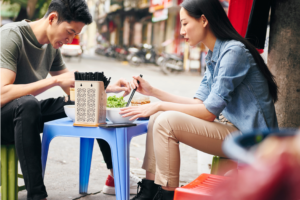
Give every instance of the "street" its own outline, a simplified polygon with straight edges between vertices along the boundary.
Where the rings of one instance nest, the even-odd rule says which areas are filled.
[[[69,199],[79,199],[83,200],[100,199],[115,199],[115,196],[107,195],[101,193],[102,188],[105,183],[106,178],[109,172],[106,167],[99,149],[97,142],[94,144],[94,148],[90,176],[89,186],[87,195],[83,195],[79,194],[79,138],[64,138],[60,137],[54,139],[51,143],[49,151],[45,177],[45,183],[48,194],[48,200]],[[153,65],[149,66],[133,67],[114,60],[103,57],[95,57],[83,58],[79,63],[76,57],[65,63],[70,70],[77,70],[81,72],[88,72],[103,71],[107,77],[112,77],[111,83],[116,82],[120,77],[130,81],[132,76],[142,74],[144,79],[150,82],[153,86],[169,92],[173,94],[192,98],[203,78],[197,73],[189,73],[173,74],[169,77],[162,74],[159,68]],[[189,182],[195,179],[199,174],[197,170],[197,151],[194,149],[184,144],[180,144],[181,158],[181,164],[180,185],[184,185]],[[141,168],[145,150],[145,144],[146,134],[133,138],[130,149],[130,166],[133,173],[141,178],[145,177],[145,173]],[[37,96],[38,100],[65,95],[59,87],[54,87]],[[27,192],[23,191],[19,193],[19,199],[25,200]],[[151,97],[151,102],[159,101],[158,99]],[[128,96],[124,99],[128,100]]]

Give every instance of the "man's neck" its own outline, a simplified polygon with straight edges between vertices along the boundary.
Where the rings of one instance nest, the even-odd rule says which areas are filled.
[[[47,26],[48,24],[46,19],[42,18],[42,19],[33,22],[29,22],[29,24],[33,32],[37,39],[37,40],[41,45],[48,44],[49,42],[47,35]]]

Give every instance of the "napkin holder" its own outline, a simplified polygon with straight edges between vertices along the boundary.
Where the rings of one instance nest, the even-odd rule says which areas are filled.
[[[107,96],[104,87],[103,81],[94,81],[76,80],[75,83],[75,119],[74,126],[97,127],[101,124],[106,124],[106,106]]]

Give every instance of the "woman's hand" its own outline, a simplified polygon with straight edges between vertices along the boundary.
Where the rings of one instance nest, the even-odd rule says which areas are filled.
[[[136,91],[144,95],[149,96],[153,96],[153,90],[154,88],[144,79],[139,76],[133,76],[133,80],[131,82],[131,86],[133,89],[136,88],[138,89]],[[139,84],[136,82],[139,81]]]
[[[124,117],[133,116],[133,117],[129,119],[132,120],[142,117],[148,117],[154,114],[159,111],[159,108],[160,102],[156,103],[147,104],[139,106],[134,106],[122,108],[119,110],[121,110],[120,114]]]
[[[119,79],[116,83],[109,85],[106,90],[107,93],[118,93],[124,91],[123,97],[124,97],[130,93],[131,91],[131,89],[129,83],[124,79]]]

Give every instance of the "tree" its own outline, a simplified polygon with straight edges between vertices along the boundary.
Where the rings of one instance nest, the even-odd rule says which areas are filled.
[[[3,0],[3,2],[6,2],[12,4],[16,4],[20,6],[20,10],[18,15],[15,20],[16,21],[20,21],[24,19],[34,20],[40,18],[42,18],[45,14],[51,1],[52,0]]]

